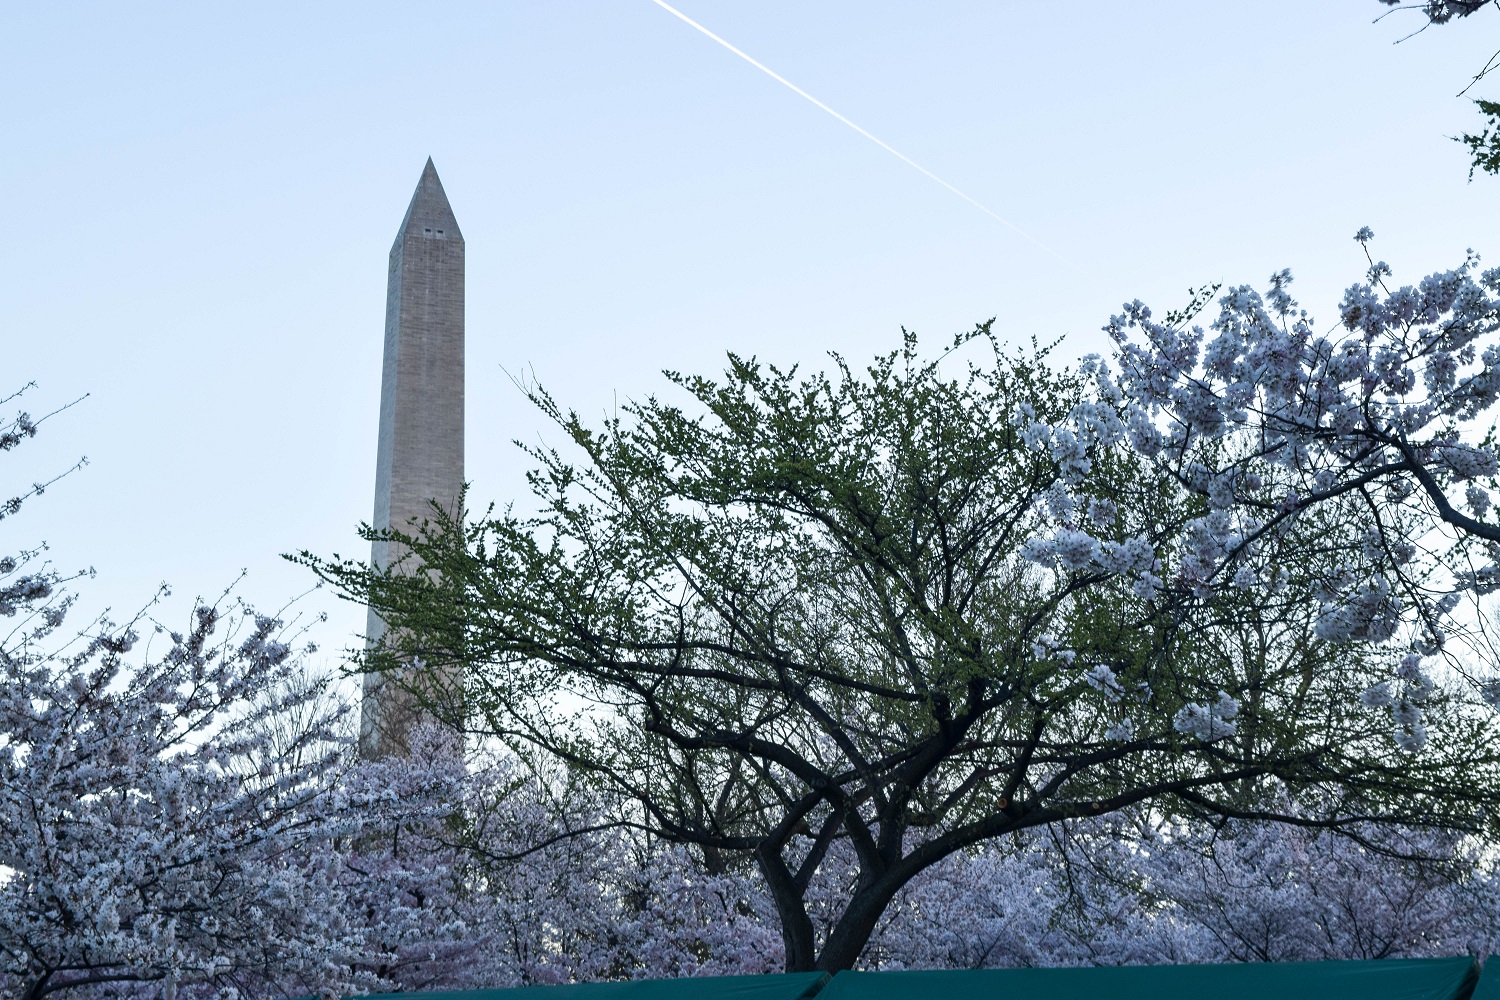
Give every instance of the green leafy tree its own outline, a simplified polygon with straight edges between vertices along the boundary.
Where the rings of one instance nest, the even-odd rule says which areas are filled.
[[[722,379],[666,373],[681,406],[652,396],[592,429],[537,387],[528,395],[565,433],[580,458],[531,447],[536,512],[448,518],[377,535],[407,548],[407,562],[380,571],[358,560],[299,558],[388,623],[387,639],[358,665],[390,675],[438,708],[462,702],[469,732],[560,761],[619,797],[617,822],[701,850],[711,868],[753,864],[775,902],[789,970],[847,968],[859,957],[887,904],[916,875],[960,851],[1030,828],[1137,807],[1168,815],[1266,818],[1350,832],[1384,821],[1475,830],[1500,789],[1489,711],[1456,695],[1423,691],[1427,745],[1415,754],[1393,739],[1389,714],[1358,701],[1394,669],[1379,645],[1319,639],[1313,588],[1349,550],[1353,521],[1334,499],[1286,520],[1237,557],[1265,587],[1186,578],[1163,567],[1186,565],[1210,501],[1125,443],[1125,404],[1101,365],[1057,370],[1043,349],[1007,354],[984,324],[937,361],[923,362],[914,337],[861,372],[837,357],[831,373],[806,375],[733,356]],[[463,679],[463,692],[437,692],[416,676]],[[1316,811],[1283,812],[1284,791],[1319,804]],[[854,874],[831,885],[825,869],[852,857]],[[835,914],[822,934],[809,916],[813,901]]]

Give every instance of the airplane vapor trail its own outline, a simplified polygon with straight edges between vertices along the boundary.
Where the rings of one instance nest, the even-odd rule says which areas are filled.
[[[655,4],[714,41],[806,100],[970,204],[1069,266],[1078,270],[1078,266],[1010,221],[874,135],[732,44],[662,0],[651,0]]]

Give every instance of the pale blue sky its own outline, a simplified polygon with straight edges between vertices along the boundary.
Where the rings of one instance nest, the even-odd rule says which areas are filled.
[[[1363,270],[1353,231],[1368,223],[1399,281],[1457,263],[1469,246],[1500,261],[1500,180],[1467,181],[1464,151],[1444,138],[1479,122],[1455,93],[1500,42],[1494,13],[1393,46],[1417,21],[1399,13],[1374,26],[1375,0],[1083,3],[681,0],[677,7],[1077,263],[1063,265],[645,0],[471,4],[10,4],[0,9],[0,185],[11,207],[0,256],[0,322],[7,384],[35,379],[34,412],[88,391],[92,396],[5,463],[4,493],[86,454],[92,462],[5,526],[4,550],[46,539],[61,564],[97,566],[85,606],[134,607],[164,579],[183,597],[215,592],[247,566],[246,597],[272,607],[310,582],[277,554],[299,548],[364,554],[353,527],[370,516],[387,251],[426,156],[433,155],[468,242],[468,472],[479,501],[520,499],[523,467],[509,439],[546,433],[500,368],[531,368],[562,402],[592,413],[661,387],[658,369],[716,370],[725,350],[817,364],[829,349],[858,358],[895,346],[903,324],[937,341],[992,315],[1010,339],[1065,337],[1068,355],[1103,349],[1099,326],[1130,297],[1172,308],[1190,284],[1256,282],[1289,265],[1302,303],[1331,322],[1339,292]],[[332,604],[326,644],[347,643],[363,616]]]

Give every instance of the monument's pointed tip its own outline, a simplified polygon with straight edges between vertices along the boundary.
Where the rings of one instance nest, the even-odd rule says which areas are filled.
[[[439,235],[445,238],[462,240],[462,236],[431,156],[426,161],[420,178],[403,222],[399,239],[414,232],[429,236]]]

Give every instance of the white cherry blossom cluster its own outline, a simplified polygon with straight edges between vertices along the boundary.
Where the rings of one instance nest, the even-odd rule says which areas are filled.
[[[234,983],[275,975],[322,987],[346,983],[337,969],[338,954],[352,943],[326,868],[309,848],[358,831],[364,820],[326,793],[341,759],[334,712],[317,713],[291,742],[276,743],[278,721],[314,704],[315,692],[288,686],[296,663],[276,621],[201,606],[188,630],[170,637],[160,656],[130,628],[107,630],[70,655],[37,651],[36,639],[0,650],[0,870],[0,977],[11,990],[37,995],[92,982],[138,982],[144,995],[170,996],[200,988],[235,991]],[[279,762],[276,750],[296,755],[296,767]],[[144,646],[142,660],[127,666],[127,656]]]
[[[1205,704],[1189,702],[1181,707],[1173,718],[1173,727],[1176,731],[1204,742],[1210,742],[1233,736],[1237,730],[1236,719],[1240,711],[1240,703],[1224,691],[1220,691],[1218,699],[1214,703]]]
[[[1462,265],[1399,288],[1390,286],[1391,268],[1372,259],[1363,280],[1345,291],[1336,327],[1323,329],[1290,297],[1291,272],[1274,273],[1265,292],[1239,285],[1217,295],[1217,313],[1206,326],[1193,323],[1214,292],[1205,289],[1186,311],[1159,319],[1141,301],[1130,302],[1104,328],[1117,344],[1111,362],[1090,358],[1085,369],[1105,387],[1098,399],[1117,404],[1125,442],[1205,503],[1206,513],[1187,521],[1172,545],[1174,565],[1143,571],[1141,593],[1174,586],[1203,597],[1223,587],[1271,599],[1286,583],[1286,569],[1266,562],[1264,546],[1297,521],[1326,506],[1364,533],[1356,551],[1321,573],[1317,637],[1330,642],[1405,643],[1422,656],[1438,654],[1459,626],[1452,617],[1460,593],[1486,594],[1500,588],[1500,523],[1490,494],[1500,467],[1500,449],[1481,424],[1500,398],[1500,269],[1481,269],[1472,252]],[[1026,553],[1040,563],[1073,572],[1103,564],[1103,551],[1078,524],[1035,543]],[[1396,699],[1393,710],[1397,744],[1415,750],[1425,742],[1418,701]],[[1055,429],[1027,426],[1030,438],[1050,445],[1060,438]],[[1363,247],[1374,237],[1367,227],[1355,236]],[[1212,719],[1200,713],[1197,724],[1212,730]]]

